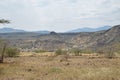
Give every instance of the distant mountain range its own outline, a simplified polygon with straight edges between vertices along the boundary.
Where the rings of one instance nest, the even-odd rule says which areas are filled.
[[[18,29],[8,28],[4,27],[6,28],[1,28],[0,31],[0,33],[24,33],[31,32],[29,31],[22,30]],[[32,31],[34,33],[47,34],[51,33],[48,31]]]
[[[0,31],[0,33],[11,33],[22,32],[26,32],[23,30],[16,29],[10,28],[1,28]]]
[[[110,29],[112,27],[110,26],[102,26],[104,27],[94,28],[80,28],[66,32],[67,33],[72,33],[85,32],[94,32],[104,30]],[[1,28],[0,31],[0,33],[25,33],[30,32],[30,31],[20,30],[20,29],[6,28]],[[42,34],[49,34],[51,32],[49,31],[45,30],[43,31],[31,31],[32,32]]]
[[[84,32],[94,32],[104,30],[110,29],[112,27],[110,26],[102,26],[104,27],[92,28],[86,28],[88,27],[84,28],[80,28],[73,30],[67,32],[73,33]]]

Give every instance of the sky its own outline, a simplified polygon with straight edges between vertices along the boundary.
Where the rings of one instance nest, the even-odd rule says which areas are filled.
[[[89,27],[90,28],[95,28],[107,25],[109,25],[111,26],[120,24],[120,0],[0,0],[0,19],[6,19],[11,20],[11,23],[9,24],[4,25],[0,24],[0,28],[5,27],[13,28],[17,29],[21,29],[29,31],[50,30],[49,31],[63,32],[79,28]]]

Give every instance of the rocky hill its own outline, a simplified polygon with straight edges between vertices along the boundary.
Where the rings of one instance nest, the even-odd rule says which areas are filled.
[[[10,44],[10,46],[16,46],[20,48],[20,49],[24,51],[28,51],[39,50],[37,49],[42,50],[53,51],[57,49],[70,49],[74,48],[85,49],[97,50],[101,48],[103,48],[107,46],[112,46],[114,44],[120,43],[120,25],[116,25],[118,26],[113,26],[113,27],[109,29],[104,31],[90,32],[71,33],[62,33],[48,34],[40,35],[39,33],[35,34],[37,33],[25,33],[19,34],[21,33],[15,34],[14,33],[8,34],[0,34],[1,39],[2,38],[7,39]]]
[[[100,32],[86,33],[85,34],[81,33],[76,36],[73,40],[74,44],[78,45],[77,46],[77,47],[82,48],[86,49],[85,48],[95,49],[96,51],[96,49],[108,46],[111,46],[112,45],[120,42],[120,35],[119,37],[120,33],[120,25],[116,25],[118,26],[115,26],[105,31]]]

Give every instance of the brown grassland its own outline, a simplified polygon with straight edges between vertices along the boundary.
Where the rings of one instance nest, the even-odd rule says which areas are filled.
[[[75,56],[71,55],[68,59],[67,61],[60,61],[65,57],[61,55],[54,57],[53,55],[55,54],[47,52],[49,53],[43,53],[45,54],[39,53],[33,53],[35,54],[27,53],[20,53],[22,54],[18,57],[10,58],[6,58],[4,59],[4,63],[0,64],[0,80],[120,80],[120,58],[118,57],[110,59],[108,59],[101,55],[89,55]]]

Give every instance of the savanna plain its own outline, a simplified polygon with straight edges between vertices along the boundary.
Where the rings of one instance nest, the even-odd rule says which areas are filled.
[[[118,54],[117,53],[117,57],[111,58],[112,59],[107,58],[103,55],[99,54],[99,55],[95,53],[91,54],[83,54],[79,56],[71,55],[67,56],[67,59],[65,55],[57,55],[56,57],[55,53],[51,52],[36,53],[28,52],[21,52],[18,57],[12,57],[4,58],[4,63],[1,63],[0,66],[0,80],[120,80],[120,55]]]

